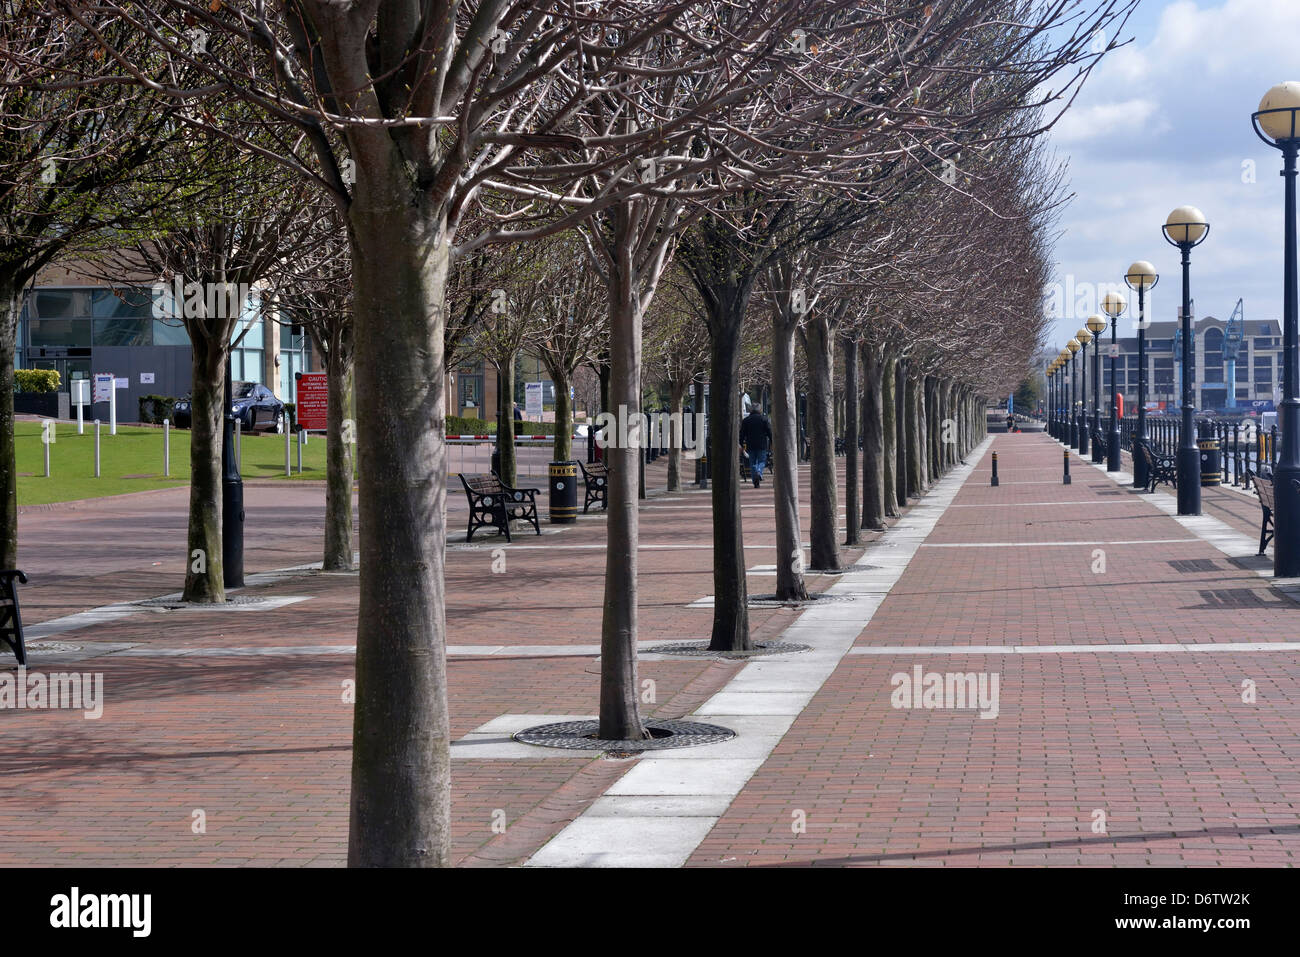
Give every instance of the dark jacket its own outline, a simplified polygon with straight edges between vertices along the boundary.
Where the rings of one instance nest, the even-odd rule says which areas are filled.
[[[772,431],[770,422],[767,417],[755,408],[742,422],[740,428],[740,439],[750,453],[763,452],[769,448],[772,442]]]

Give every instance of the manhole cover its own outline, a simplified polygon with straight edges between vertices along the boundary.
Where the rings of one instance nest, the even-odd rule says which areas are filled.
[[[696,657],[714,657],[731,659],[801,652],[810,650],[810,646],[802,644],[777,641],[756,643],[753,649],[746,651],[715,651],[708,648],[709,642],[698,642],[669,644],[649,647],[647,653]]]
[[[144,600],[133,603],[139,606],[177,610],[182,609],[217,610],[234,605],[253,605],[260,604],[266,601],[265,597],[256,596],[236,595],[227,598],[224,603],[206,603],[185,601],[178,599],[164,599],[160,598]]]
[[[830,595],[823,593],[811,593],[806,600],[780,599],[775,594],[767,595],[750,595],[747,604],[751,607],[803,607],[814,602],[850,602],[854,600],[852,595]]]
[[[523,743],[562,749],[628,753],[689,747],[718,743],[734,738],[735,732],[720,726],[696,722],[677,720],[652,720],[643,722],[653,737],[643,740],[609,740],[596,737],[599,727],[599,721],[592,719],[535,726],[515,733],[512,738]]]

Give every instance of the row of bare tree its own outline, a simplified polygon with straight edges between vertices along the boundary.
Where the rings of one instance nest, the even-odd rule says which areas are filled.
[[[0,378],[12,374],[16,296],[46,262],[73,252],[202,283],[251,282],[313,326],[343,408],[349,366],[354,380],[361,558],[349,858],[353,865],[441,865],[448,860],[450,775],[444,625],[445,372],[461,348],[479,348],[506,372],[511,352],[533,334],[559,383],[601,337],[603,408],[638,414],[648,367],[679,403],[705,363],[710,396],[715,608],[711,647],[750,648],[738,474],[741,364],[765,362],[774,400],[779,540],[790,557],[799,547],[793,408],[797,339],[810,401],[812,563],[835,568],[839,555],[834,447],[837,365],[843,365],[846,431],[863,434],[866,467],[850,473],[848,539],[886,519],[980,438],[981,399],[1019,380],[1041,334],[1039,300],[1051,214],[1061,199],[1058,174],[1040,160],[1036,144],[1113,41],[1136,0],[775,0],[759,3],[623,0],[581,5],[503,0],[153,0],[9,0],[0,34],[0,320]],[[636,684],[638,447],[611,449],[599,716],[602,738],[644,737]],[[225,402],[216,373],[239,323],[187,306],[182,317],[194,346],[196,425],[190,547],[220,555],[211,440]],[[4,562],[16,557],[11,390],[0,380],[0,490],[6,495]],[[350,495],[330,480],[333,561],[350,563]],[[651,364],[643,360],[643,319],[666,313]],[[219,600],[220,574],[187,580],[187,596]],[[753,335],[758,302],[770,313],[770,351]],[[784,594],[804,593],[798,561],[779,580]]]

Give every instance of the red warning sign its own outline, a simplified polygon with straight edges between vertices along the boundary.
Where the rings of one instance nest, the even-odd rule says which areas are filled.
[[[297,397],[296,416],[299,429],[311,431],[323,431],[327,429],[328,415],[328,389],[326,373],[302,373],[297,382]]]

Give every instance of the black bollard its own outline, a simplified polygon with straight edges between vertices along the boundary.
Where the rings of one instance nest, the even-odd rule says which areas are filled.
[[[997,452],[992,452],[992,469],[991,486],[999,486],[998,469],[998,461]]]
[[[1068,449],[1063,452],[1064,463],[1063,484],[1067,485],[1071,484],[1070,467],[1070,458]]]

